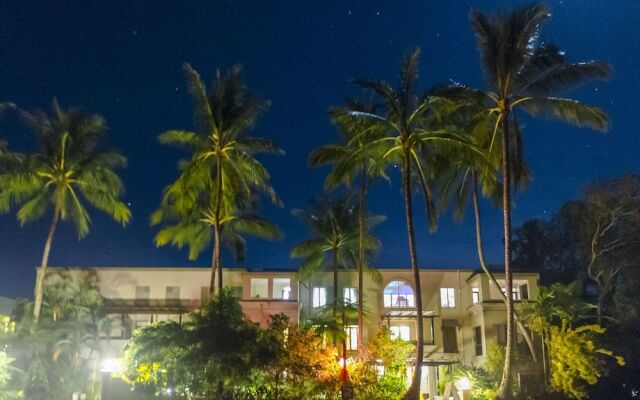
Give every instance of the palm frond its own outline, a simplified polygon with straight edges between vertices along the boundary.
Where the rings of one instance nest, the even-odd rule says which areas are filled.
[[[581,127],[588,127],[601,132],[606,132],[608,129],[608,115],[598,107],[587,105],[578,101],[564,98],[547,97],[545,98],[533,98],[520,104],[523,110],[534,116],[540,115],[559,120]]]
[[[215,126],[211,107],[208,100],[206,87],[197,71],[189,64],[185,63],[183,67],[187,83],[187,87],[194,103],[194,119],[201,132],[205,134],[209,134]]]
[[[482,61],[482,65],[486,78],[487,84],[494,84],[497,82],[499,49],[498,50],[497,36],[495,29],[487,15],[479,11],[473,10],[470,16],[471,25],[475,34],[478,51]]]
[[[308,239],[310,240],[305,240],[295,245],[290,251],[290,258],[297,258],[308,257],[314,254],[319,252],[323,252],[326,245],[323,240],[315,239]]]
[[[530,83],[523,88],[523,92],[538,97],[552,95],[565,90],[572,89],[591,80],[606,80],[612,75],[612,69],[610,65],[602,62],[593,61],[589,62],[567,64],[554,68],[546,73],[538,79]]]
[[[209,143],[205,137],[194,132],[181,130],[170,130],[164,132],[158,136],[159,143],[172,145],[183,146],[195,150],[203,149],[207,147]]]
[[[233,229],[239,233],[247,234],[269,240],[280,240],[283,236],[281,231],[276,225],[260,217],[252,215],[242,215],[242,216],[235,218],[232,223]]]

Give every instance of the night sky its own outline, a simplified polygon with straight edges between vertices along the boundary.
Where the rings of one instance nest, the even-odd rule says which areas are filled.
[[[209,251],[194,263],[188,261],[187,252],[171,247],[156,249],[151,239],[157,230],[149,226],[149,216],[158,204],[163,187],[176,177],[176,162],[185,152],[156,143],[157,134],[169,129],[192,129],[191,102],[187,95],[181,65],[189,61],[209,83],[215,70],[242,62],[249,87],[272,100],[272,108],[258,124],[255,134],[275,139],[286,151],[286,156],[262,158],[285,205],[282,209],[265,206],[261,212],[284,230],[285,240],[273,243],[250,239],[245,266],[269,268],[295,267],[298,261],[287,258],[291,245],[307,237],[305,228],[289,213],[291,208],[305,207],[312,196],[321,193],[325,169],[308,169],[307,156],[311,149],[338,138],[326,115],[329,107],[358,92],[350,80],[358,76],[395,80],[402,55],[415,46],[423,47],[421,82],[423,89],[450,79],[482,87],[482,79],[468,18],[471,7],[490,11],[522,2],[445,0],[399,1],[74,1],[22,1],[4,2],[0,10],[0,97],[26,109],[49,108],[54,95],[64,107],[79,105],[105,116],[109,125],[109,142],[129,156],[129,168],[122,173],[134,219],[125,230],[94,209],[91,234],[79,243],[72,224],[60,225],[49,262],[54,266],[208,266]],[[613,81],[586,86],[572,96],[601,106],[610,114],[612,130],[606,135],[554,122],[536,121],[523,117],[526,156],[535,176],[528,189],[515,197],[514,226],[532,218],[547,218],[561,203],[577,195],[581,187],[593,179],[640,171],[640,148],[638,94],[640,90],[640,0],[554,0],[549,2],[554,16],[545,26],[542,39],[557,42],[572,61],[603,60],[615,66]],[[51,216],[20,229],[14,214],[0,215],[0,295],[29,297]],[[421,204],[417,213],[420,266],[438,268],[477,267],[472,215],[459,225],[448,216],[443,216],[436,234],[427,235]],[[389,216],[377,232],[384,246],[375,264],[386,267],[408,267],[406,237],[398,175],[392,185],[378,182],[370,197],[371,211]],[[501,213],[485,204],[484,216],[487,253],[491,262],[501,262]],[[34,147],[34,139],[12,115],[0,119],[0,134],[15,149],[26,151]],[[223,260],[226,266],[236,265],[228,253]]]

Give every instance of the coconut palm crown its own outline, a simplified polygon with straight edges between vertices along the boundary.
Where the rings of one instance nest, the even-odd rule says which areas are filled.
[[[38,220],[50,211],[52,220],[35,286],[34,319],[37,323],[42,303],[43,288],[49,254],[58,222],[67,221],[74,223],[79,239],[89,234],[91,220],[86,203],[104,212],[124,226],[129,222],[131,215],[129,208],[120,199],[124,192],[124,184],[114,170],[126,166],[126,158],[115,150],[102,149],[99,145],[106,131],[105,119],[98,115],[88,114],[79,108],[62,109],[54,99],[51,114],[38,111],[33,113],[21,112],[23,119],[36,135],[39,147],[37,152],[16,157],[10,168],[0,175],[0,211],[6,212],[17,206],[17,218],[22,225]]]
[[[278,207],[282,204],[271,185],[268,171],[254,156],[261,153],[283,154],[282,150],[271,140],[247,136],[248,132],[267,109],[270,103],[250,92],[243,82],[241,66],[233,66],[224,76],[218,69],[211,87],[207,89],[200,76],[188,63],[184,68],[189,91],[194,103],[194,118],[197,131],[175,130],[166,131],[159,136],[160,143],[186,148],[190,153],[190,158],[180,161],[178,178],[165,188],[159,209],[151,215],[151,225],[163,225],[154,240],[157,246],[172,244],[180,248],[189,246],[189,259],[194,259],[213,241],[212,273],[210,287],[210,293],[214,291],[216,279],[218,291],[222,288],[221,247],[223,243],[233,248],[238,259],[244,254],[245,242],[242,234],[249,234],[267,239],[275,239],[281,236],[277,227],[257,215],[256,210],[260,195],[265,195]]]

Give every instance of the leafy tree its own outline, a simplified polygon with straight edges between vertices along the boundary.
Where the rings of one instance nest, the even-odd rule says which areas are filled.
[[[173,322],[165,322],[140,329],[125,347],[125,380],[142,393],[160,395],[170,388],[176,396],[199,399],[210,398],[223,399],[226,393],[241,385],[249,376],[255,365],[255,350],[260,328],[245,319],[239,302],[230,290],[224,288],[199,312],[192,313],[190,321],[181,325]]]
[[[338,375],[337,348],[324,345],[322,335],[312,326],[306,326],[302,327],[291,324],[286,315],[274,315],[269,327],[261,333],[258,343],[258,355],[261,372],[268,377],[264,386],[271,388],[264,398],[275,399],[296,399],[303,398],[308,399],[321,398],[325,394],[337,392]]]
[[[540,335],[543,340],[543,357],[546,365],[548,356],[549,381],[551,389],[565,394],[573,398],[584,398],[586,394],[586,385],[594,385],[605,371],[606,358],[614,357],[619,365],[624,365],[623,357],[612,356],[614,352],[599,346],[600,337],[606,330],[597,324],[580,324],[586,319],[591,317],[594,307],[581,299],[581,286],[577,281],[569,285],[565,285],[557,283],[547,288],[541,286],[538,298],[534,301],[527,301],[521,304],[520,312],[527,321],[532,330]]]
[[[419,96],[416,86],[418,80],[420,49],[415,49],[405,57],[400,73],[399,86],[395,88],[385,81],[373,80],[361,80],[355,81],[362,87],[375,93],[385,105],[384,113],[372,113],[352,111],[352,115],[377,123],[388,135],[368,142],[360,151],[373,152],[380,148],[387,165],[400,165],[403,178],[403,190],[409,251],[415,289],[417,343],[415,369],[412,383],[405,396],[406,399],[418,399],[422,365],[424,340],[420,276],[416,250],[413,214],[413,181],[416,180],[424,198],[430,227],[435,228],[436,217],[430,187],[430,167],[434,161],[434,155],[438,153],[439,146],[462,146],[468,144],[467,140],[453,133],[435,129],[429,111],[433,100],[428,96]],[[349,167],[348,163],[342,162],[337,165],[337,171]],[[357,151],[352,157],[357,156]]]
[[[347,100],[345,107],[333,107],[330,111],[332,122],[337,125],[346,143],[325,145],[313,151],[310,155],[310,163],[315,166],[319,165],[330,164],[334,166],[325,181],[325,188],[332,190],[340,184],[352,185],[353,181],[358,180],[359,192],[358,218],[359,236],[357,265],[358,269],[358,289],[357,293],[358,319],[358,349],[362,350],[363,346],[364,318],[364,270],[371,267],[366,256],[366,214],[366,199],[369,187],[375,178],[382,177],[387,178],[384,171],[385,163],[380,149],[365,150],[365,145],[375,139],[380,138],[386,133],[376,124],[353,116],[350,112],[360,112],[375,113],[375,105],[369,104],[364,100]],[[338,164],[342,165],[340,169],[336,168]]]
[[[521,265],[530,265],[538,262],[543,271],[542,277],[546,281],[555,280],[566,281],[567,277],[578,278],[585,283],[594,285],[597,289],[595,301],[597,308],[598,323],[603,324],[608,317],[605,312],[608,305],[614,305],[608,314],[618,319],[625,319],[625,315],[634,315],[640,308],[636,305],[634,290],[627,290],[633,285],[638,266],[640,225],[640,177],[633,175],[626,175],[620,177],[601,180],[588,185],[583,191],[580,197],[566,203],[546,222],[534,220],[526,222],[516,233],[515,241],[516,261]]]
[[[148,325],[136,330],[133,337],[126,344],[124,350],[124,370],[121,377],[125,382],[131,385],[133,390],[141,395],[162,396],[167,395],[167,390],[171,389],[172,395],[181,398],[187,398],[190,392],[198,394],[193,388],[198,385],[204,377],[204,372],[201,365],[190,359],[188,333],[181,325],[175,322],[160,322],[160,323]]]
[[[492,143],[498,142],[501,147],[504,229],[505,271],[506,291],[510,294],[512,287],[511,246],[511,185],[518,180],[518,175],[512,176],[514,159],[517,164],[523,153],[521,137],[516,118],[516,109],[520,109],[533,116],[543,115],[579,126],[587,126],[603,132],[607,129],[608,122],[606,114],[598,108],[570,99],[556,96],[591,79],[607,79],[611,73],[610,65],[600,62],[569,63],[556,45],[549,43],[540,43],[541,26],[550,16],[548,8],[542,5],[534,4],[490,16],[478,11],[471,12],[471,20],[488,88],[486,92],[459,86],[460,96],[474,97],[487,104],[487,112],[496,116]],[[503,377],[498,393],[499,398],[511,398],[509,391],[512,373],[511,363],[513,344],[514,311],[513,300],[507,296],[507,345]]]
[[[605,329],[597,324],[584,325],[573,329],[565,319],[560,327],[551,325],[547,341],[550,351],[550,361],[551,365],[550,384],[552,389],[566,394],[575,399],[583,399],[587,394],[586,385],[594,385],[604,372],[605,362],[602,357],[614,357],[610,350],[599,347],[594,337],[604,333]],[[624,360],[620,357],[615,357],[619,365],[624,366]]]
[[[282,205],[271,185],[268,171],[255,157],[259,153],[282,154],[282,150],[270,140],[248,136],[248,132],[267,109],[270,103],[258,97],[249,91],[242,81],[241,66],[234,66],[223,76],[218,69],[212,86],[207,89],[200,76],[188,63],[184,67],[188,88],[194,103],[194,115],[197,131],[174,130],[166,131],[159,136],[160,143],[184,147],[191,152],[191,157],[179,163],[180,176],[165,188],[159,209],[151,215],[151,224],[163,226],[154,239],[157,246],[172,244],[180,248],[189,246],[189,259],[194,259],[210,244],[213,234],[213,250],[210,292],[214,292],[216,278],[218,292],[222,287],[221,244],[225,244],[235,251],[236,258],[242,259],[246,245],[243,233],[267,239],[276,239],[282,236],[278,228],[256,214],[256,206],[259,194],[265,194],[275,205]]]
[[[89,233],[91,219],[83,201],[104,212],[123,225],[127,224],[131,216],[130,210],[120,199],[124,191],[124,185],[114,169],[126,166],[126,158],[114,150],[104,150],[99,145],[106,131],[105,119],[98,115],[86,113],[79,108],[62,109],[54,99],[51,115],[38,111],[34,113],[22,113],[23,118],[37,137],[39,145],[39,151],[19,158],[19,164],[0,174],[0,211],[6,212],[14,206],[18,206],[17,217],[22,225],[39,219],[52,209],[52,219],[35,285],[33,314],[36,324],[39,318],[43,299],[43,287],[50,252],[57,226],[59,221],[73,221],[80,239]]]
[[[398,339],[393,339],[388,328],[382,327],[376,334],[365,346],[360,358],[350,366],[350,375],[354,385],[355,399],[400,399],[407,388],[406,369],[406,361],[415,350],[415,346],[409,342]],[[382,368],[382,374],[377,368]]]
[[[597,313],[597,321],[600,326],[603,322],[605,302],[609,297],[620,274],[626,270],[637,270],[640,265],[638,248],[640,244],[640,176],[624,176],[623,177],[600,182],[586,188],[584,198],[585,232],[590,240],[590,247],[588,252],[587,275],[597,286],[598,292],[596,307]]]
[[[234,399],[291,400],[300,398],[327,399],[327,393],[334,393],[337,388],[338,367],[336,348],[323,346],[322,338],[312,327],[304,328],[291,325],[285,315],[274,316],[271,325],[264,331],[255,324],[244,319],[240,304],[230,291],[223,289],[203,310],[192,314],[192,320],[186,323],[162,322],[138,329],[125,347],[125,368],[123,379],[130,384],[136,393],[162,397],[193,399]]]

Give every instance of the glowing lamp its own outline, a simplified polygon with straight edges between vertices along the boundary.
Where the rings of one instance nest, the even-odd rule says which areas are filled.
[[[456,386],[458,390],[467,391],[465,390],[470,390],[472,386],[470,379],[467,377],[463,377],[457,382]]]
[[[102,360],[101,368],[101,372],[114,373],[121,372],[123,369],[123,367],[121,359],[115,358],[107,358]]]

